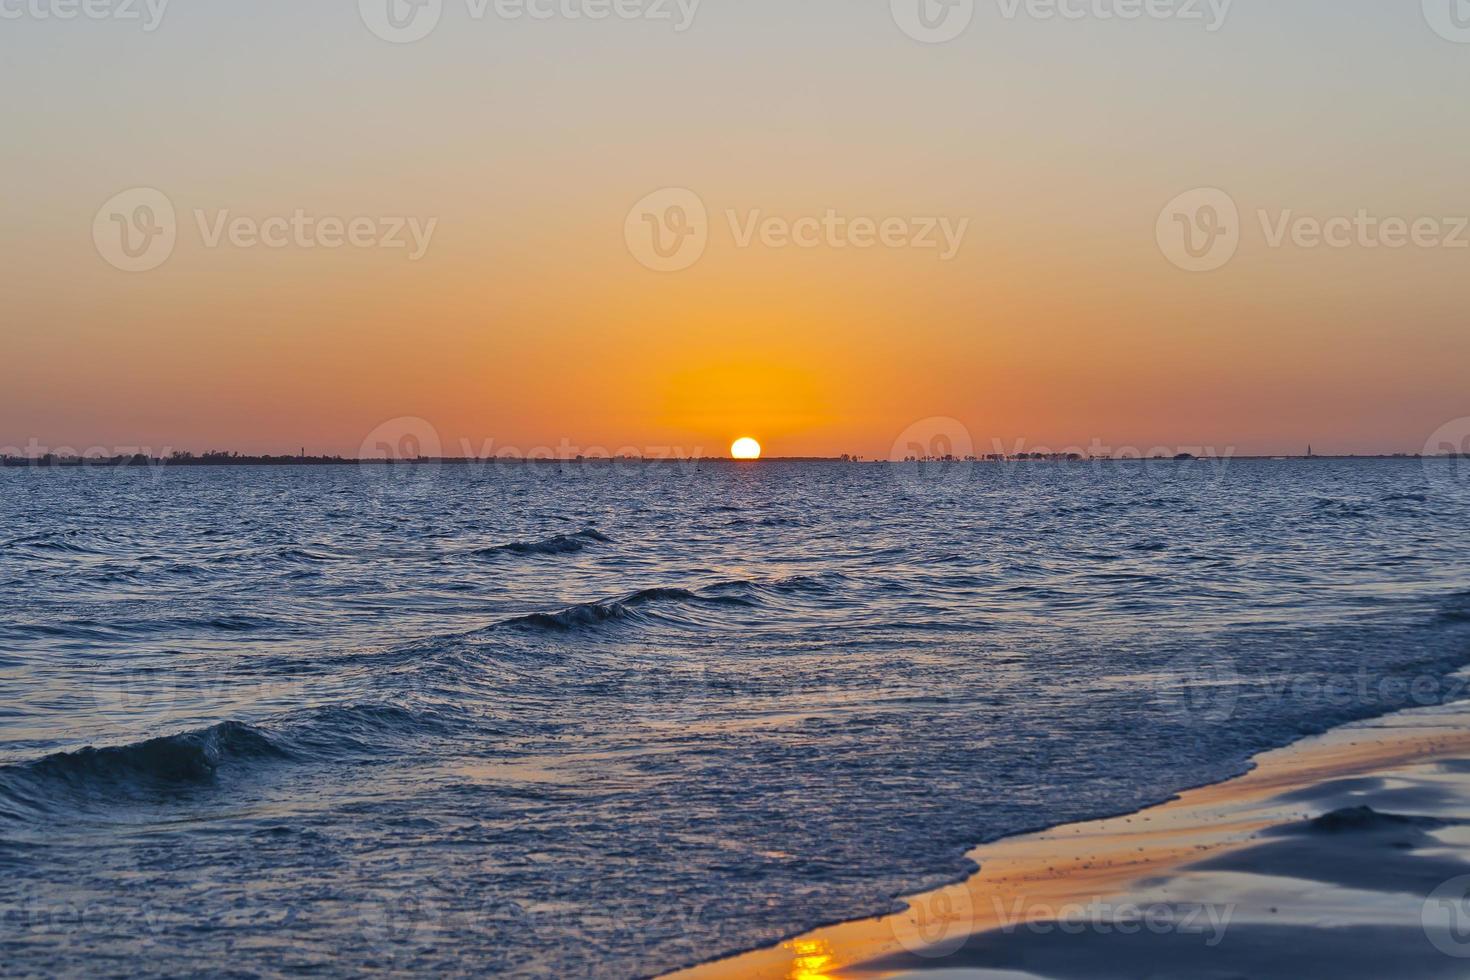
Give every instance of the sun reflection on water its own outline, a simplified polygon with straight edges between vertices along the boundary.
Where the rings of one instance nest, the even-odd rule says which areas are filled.
[[[787,980],[832,980],[826,971],[832,964],[834,959],[829,945],[824,940],[796,940],[785,944],[784,948],[791,950],[794,954],[791,968],[787,975]]]

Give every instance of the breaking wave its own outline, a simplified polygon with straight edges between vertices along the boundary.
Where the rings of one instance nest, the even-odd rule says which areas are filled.
[[[287,717],[268,727],[230,720],[204,728],[115,746],[91,747],[56,753],[35,760],[0,767],[0,819],[22,820],[39,816],[67,816],[89,806],[165,796],[214,783],[223,771],[266,763],[311,762],[360,758],[389,750],[384,736],[425,734],[443,728],[436,720],[391,705],[348,705],[316,708],[295,719]]]
[[[469,557],[483,559],[493,559],[505,556],[552,556],[578,553],[595,544],[612,542],[611,538],[592,528],[588,528],[578,532],[558,535],[543,539],[528,541],[516,541],[501,545],[478,549],[468,552]]]
[[[738,580],[723,581],[696,590],[666,587],[643,589],[619,598],[577,604],[552,613],[535,613],[503,621],[499,627],[544,630],[562,632],[593,627],[612,622],[643,620],[650,607],[661,606],[714,609],[749,609],[765,605],[781,597],[818,597],[832,594],[836,583],[845,577],[836,574],[824,576],[795,576],[767,583]]]

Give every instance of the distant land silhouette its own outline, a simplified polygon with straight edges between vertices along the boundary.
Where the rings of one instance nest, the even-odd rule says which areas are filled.
[[[214,450],[200,455],[179,451],[162,458],[139,453],[108,456],[43,454],[31,457],[0,454],[0,467],[7,468],[317,466],[395,466],[438,465],[449,466],[494,465],[513,466],[637,464],[725,463],[735,465],[755,465],[779,463],[898,465],[926,463],[1117,462],[1191,462],[1223,458],[1233,460],[1311,461],[1381,459],[1449,459],[1470,458],[1470,454],[1447,453],[1430,456],[1409,453],[1383,454],[1236,455],[1220,457],[1201,457],[1188,453],[1142,457],[1085,456],[1074,453],[1037,453],[995,454],[961,457],[911,457],[901,461],[866,459],[858,455],[781,457],[768,456],[756,461],[738,461],[722,456],[678,457],[605,456],[547,457],[414,457],[398,459],[356,458],[333,455],[251,455]]]

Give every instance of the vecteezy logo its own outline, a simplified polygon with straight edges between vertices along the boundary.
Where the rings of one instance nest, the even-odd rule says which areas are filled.
[[[1158,708],[1176,717],[1179,722],[1218,724],[1230,720],[1236,712],[1242,678],[1230,657],[1184,657],[1167,665],[1153,678],[1151,685]]]
[[[118,723],[128,723],[144,717],[159,723],[172,719],[184,692],[179,680],[145,670],[116,672],[91,671],[94,688],[94,704],[100,713]]]
[[[972,895],[966,883],[961,883],[908,899],[909,911],[892,919],[892,927],[895,938],[910,953],[926,958],[944,958],[959,950],[973,930],[975,919]]]
[[[385,495],[400,493],[409,494],[420,492],[434,482],[443,454],[442,442],[436,428],[425,419],[414,417],[401,417],[382,423],[364,439],[359,451],[359,471],[370,484]]]
[[[657,272],[677,272],[693,266],[704,255],[709,239],[709,225],[707,209],[699,196],[690,190],[682,188],[666,188],[645,196],[629,211],[625,224],[625,240],[630,253],[645,267]]]
[[[373,34],[385,41],[403,44],[416,42],[428,36],[437,26],[443,13],[443,0],[359,0],[359,9],[363,22]]]
[[[159,267],[172,255],[177,239],[177,223],[174,207],[166,195],[153,188],[134,188],[117,194],[101,207],[94,218],[93,239],[99,254],[114,267],[127,272],[145,272]]]
[[[900,28],[912,38],[923,43],[938,44],[953,40],[966,31],[972,21],[975,11],[975,0],[890,0],[892,16]]]
[[[383,423],[365,438],[360,450],[360,459],[371,461],[398,462],[413,462],[423,460],[436,460],[442,456],[442,445],[437,431],[432,424],[422,418],[402,417]]]
[[[1184,270],[1194,272],[1214,271],[1226,265],[1235,255],[1241,240],[1241,227],[1238,206],[1228,193],[1214,188],[1200,188],[1180,195],[1170,202],[1160,213],[1156,227],[1156,239],[1161,250],[1171,263]]]
[[[1423,7],[1425,18],[1433,30],[1443,38],[1458,43],[1470,43],[1470,0],[1423,0]]]
[[[1421,912],[1421,923],[1426,935],[1437,950],[1448,956],[1461,959],[1470,958],[1470,876],[1460,876],[1447,881],[1433,890],[1423,904]]]
[[[1432,434],[1426,443],[1422,453],[1422,461],[1426,477],[1431,484],[1443,485],[1445,489],[1461,488],[1470,489],[1470,416],[1447,422]]]
[[[353,937],[352,941],[361,941],[379,957],[391,961],[409,961],[440,923],[441,909],[431,898],[429,885],[424,884],[395,891],[378,890],[364,894],[360,900],[359,913],[360,937]]]
[[[969,481],[974,466],[972,436],[967,427],[957,419],[945,417],[935,417],[922,420],[908,427],[894,443],[890,456],[897,481],[904,490],[914,494],[946,494]]]

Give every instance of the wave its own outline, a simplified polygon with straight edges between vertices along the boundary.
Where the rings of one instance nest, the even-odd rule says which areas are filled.
[[[591,527],[578,532],[558,535],[543,539],[527,541],[514,541],[506,544],[473,550],[466,554],[472,558],[493,559],[508,555],[525,557],[530,556],[547,556],[577,553],[594,544],[611,543],[612,539]]]
[[[81,577],[83,581],[98,585],[131,585],[144,583],[145,578],[137,569],[99,569],[91,573],[84,573]]]
[[[134,637],[173,633],[188,635],[213,632],[236,633],[248,633],[266,630],[277,624],[268,621],[237,614],[223,614],[210,617],[180,617],[157,619],[141,619],[133,618],[117,621],[100,621],[95,619],[11,624],[4,629],[7,634],[24,638],[57,638],[75,640],[107,641],[123,637]]]
[[[324,706],[313,710],[307,721],[284,729],[275,736],[276,743],[294,759],[312,761],[335,761],[376,757],[385,754],[397,755],[406,739],[446,733],[449,729],[445,719],[391,704],[373,703]]]
[[[794,517],[773,516],[756,519],[741,517],[733,518],[724,525],[729,528],[756,527],[774,528],[805,527],[810,522]]]
[[[116,747],[84,749],[50,756],[24,766],[29,772],[72,782],[119,778],[143,778],[169,782],[197,782],[211,777],[226,758],[285,757],[284,753],[260,730],[239,722],[224,722],[208,728]]]
[[[557,631],[568,631],[602,624],[611,621],[632,618],[640,607],[660,602],[699,602],[702,597],[691,591],[679,588],[653,588],[639,591],[621,598],[578,604],[554,613],[537,613],[506,620],[500,626],[512,628],[528,628]]]
[[[731,580],[717,583],[700,590],[702,594],[721,596],[739,595],[756,600],[775,600],[800,597],[817,597],[833,595],[852,580],[838,571],[816,574],[791,576],[767,582],[744,580]]]
[[[286,547],[274,551],[269,557],[274,560],[286,563],[297,564],[323,564],[340,560],[335,556],[297,547]]]
[[[1330,498],[1317,498],[1313,505],[1314,512],[1318,515],[1327,517],[1360,519],[1372,516],[1372,508],[1364,502]]]
[[[37,532],[13,538],[0,545],[0,550],[20,549],[67,554],[94,554],[96,550],[77,541],[83,537],[83,531],[72,529]]]
[[[29,763],[0,767],[0,816],[19,821],[27,816],[50,815],[88,801],[128,799],[149,796],[212,780],[220,767],[230,760],[284,758],[287,754],[260,730],[238,722],[224,722],[211,727],[114,747],[84,749],[54,754]]]
[[[0,767],[0,819],[20,820],[73,813],[89,805],[125,803],[131,800],[152,799],[213,783],[223,769],[269,763],[337,761],[398,751],[386,744],[389,735],[409,736],[441,731],[444,726],[436,720],[393,705],[363,704],[314,708],[298,720],[285,719],[270,728],[229,720],[211,726],[120,745],[56,753],[35,760]]]
[[[833,593],[837,581],[845,581],[845,576],[830,574],[814,576],[795,576],[766,583],[738,580],[720,582],[696,590],[664,587],[644,589],[619,598],[577,604],[553,613],[536,613],[504,620],[497,627],[566,632],[621,621],[635,621],[647,618],[645,608],[658,605],[716,608],[750,608],[766,604],[777,597],[818,596]]]

